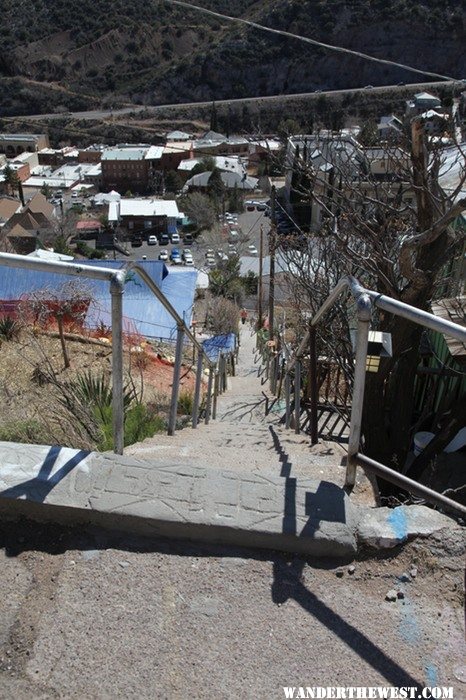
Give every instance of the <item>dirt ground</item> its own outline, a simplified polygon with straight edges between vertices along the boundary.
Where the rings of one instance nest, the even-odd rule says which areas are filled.
[[[79,334],[67,336],[66,347],[70,360],[70,367],[65,369],[63,355],[59,338],[24,330],[16,340],[4,341],[1,346],[2,360],[0,367],[0,399],[2,403],[2,413],[1,428],[4,433],[3,439],[30,442],[27,426],[21,435],[22,424],[32,421],[33,426],[38,426],[40,441],[79,447],[70,425],[70,421],[65,419],[64,412],[57,400],[58,392],[50,376],[55,376],[58,382],[71,382],[80,374],[89,371],[94,375],[111,377],[111,341],[105,337],[95,337]],[[154,403],[164,414],[169,403],[172,386],[174,348],[166,344],[141,342],[141,339],[128,337],[125,342],[124,363],[125,382],[130,376],[145,403]],[[193,392],[195,376],[191,368],[192,351],[187,350],[184,359],[186,363],[181,372],[180,391]]]
[[[86,529],[74,530],[26,522],[5,524],[0,535],[0,580],[3,594],[0,616],[0,699],[29,700],[56,698],[257,698],[261,700],[284,697],[283,686],[407,686],[453,686],[455,699],[465,698],[464,655],[463,561],[437,541],[414,542],[401,551],[384,553],[354,562],[354,569],[333,561],[300,559],[276,553],[137,539]],[[384,600],[388,589],[397,588],[404,597],[392,603]],[[417,569],[416,578],[404,578],[414,565]]]

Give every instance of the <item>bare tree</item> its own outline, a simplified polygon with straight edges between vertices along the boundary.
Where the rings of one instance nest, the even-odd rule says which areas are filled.
[[[464,153],[458,144],[446,151],[439,140],[428,139],[421,117],[412,121],[411,138],[403,147],[390,148],[380,145],[371,152],[363,149],[350,137],[333,138],[333,143],[300,140],[301,149],[288,154],[288,176],[291,180],[291,198],[296,218],[303,223],[307,212],[311,233],[307,234],[307,245],[312,236],[332,242],[339,259],[331,264],[330,286],[346,271],[356,275],[369,287],[421,309],[428,309],[443,269],[456,253],[464,238],[464,231],[454,223],[466,208],[466,199],[461,194],[465,182]],[[379,329],[392,334],[393,357],[381,363],[379,372],[367,374],[363,429],[366,453],[387,464],[402,465],[409,445],[413,403],[413,390],[422,328],[398,317],[379,313],[373,318]],[[320,279],[315,270],[301,270],[298,276],[311,295]],[[449,171],[457,170],[453,188],[442,186]],[[385,174],[381,175],[374,164],[378,157],[385,163]],[[317,259],[328,249],[316,247]]]
[[[55,288],[49,288],[38,290],[30,294],[27,299],[22,302],[22,309],[19,313],[23,316],[29,316],[35,324],[47,326],[53,323],[57,324],[65,368],[70,368],[70,361],[65,339],[65,325],[81,328],[90,302],[93,295],[90,287],[82,283],[71,280]]]

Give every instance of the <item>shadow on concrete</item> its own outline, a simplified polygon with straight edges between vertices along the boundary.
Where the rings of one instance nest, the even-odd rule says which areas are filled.
[[[20,499],[25,498],[31,501],[40,502],[44,502],[47,496],[60,481],[64,478],[86,457],[91,453],[87,451],[80,450],[52,475],[51,473],[62,449],[60,446],[51,446],[41,466],[37,476],[22,483],[6,489],[0,492],[0,496],[15,499]]]
[[[240,421],[248,416],[252,419],[254,414],[260,410],[261,414],[262,412],[261,406],[266,404],[266,398],[261,398],[257,400],[254,400],[248,403],[239,403],[233,406],[230,410],[226,411],[220,419],[220,423],[222,421],[234,419]]]
[[[303,609],[331,631],[344,642],[394,687],[407,686],[421,688],[419,682],[406,671],[398,663],[388,656],[362,632],[341,617],[307,588],[303,582],[304,569],[307,563],[304,559],[294,558],[290,561],[278,557],[273,560],[273,580],[271,588],[271,594],[273,602],[280,605],[291,599],[295,600]],[[281,474],[285,479],[285,495],[283,525],[283,532],[300,536],[312,537],[318,528],[319,521],[345,522],[344,491],[337,486],[328,482],[321,482],[315,493],[306,492],[305,512],[309,519],[298,535],[297,529],[296,506],[297,479],[290,476],[292,465],[273,427],[269,427],[281,466]],[[319,519],[314,518],[318,506]]]
[[[281,604],[288,600],[295,600],[310,617],[309,634],[312,635],[312,626],[316,621],[323,625],[355,652],[366,664],[374,669],[393,686],[420,687],[420,683],[361,631],[342,617],[303,584],[303,570],[307,563],[316,569],[333,569],[342,564],[341,560],[315,559],[305,560],[268,551],[218,545],[149,538],[107,531],[93,526],[66,527],[50,523],[40,523],[24,519],[18,521],[3,522],[0,531],[0,546],[9,557],[16,557],[25,552],[41,552],[56,556],[68,551],[81,552],[84,558],[98,556],[99,551],[110,549],[126,552],[163,554],[169,556],[217,558],[239,558],[248,560],[270,561],[273,569],[272,599],[274,603]]]

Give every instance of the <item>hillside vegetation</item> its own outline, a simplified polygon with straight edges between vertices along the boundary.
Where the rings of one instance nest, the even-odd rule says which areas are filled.
[[[81,0],[77,4],[65,0],[2,0],[2,47],[0,51],[0,98],[2,114],[26,113],[43,108],[82,108],[103,99],[106,105],[129,101],[157,103],[262,95],[382,84],[419,79],[411,73],[340,55],[285,38],[154,0]],[[460,78],[466,75],[465,30],[460,4],[455,0],[394,0],[390,3],[380,0],[290,0],[286,3],[247,0],[203,0],[198,5],[267,25]],[[16,84],[13,78],[25,78],[34,82]],[[42,97],[41,84],[47,86],[47,97]],[[51,85],[66,89],[51,92]]]

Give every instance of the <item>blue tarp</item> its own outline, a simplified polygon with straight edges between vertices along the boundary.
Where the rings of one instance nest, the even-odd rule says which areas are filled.
[[[0,266],[0,301],[15,301],[26,298],[33,292],[47,289],[56,290],[69,281],[81,282],[92,298],[84,324],[91,329],[101,324],[111,327],[111,296],[108,282],[72,276]],[[123,297],[123,324],[125,332],[137,333],[145,337],[165,339],[176,339],[176,323],[136,273],[129,271]],[[162,261],[142,261],[138,263],[145,269],[178,313],[189,326],[191,321],[197,275],[197,271],[193,269],[169,269]],[[79,261],[79,264],[116,269],[125,268],[125,261]]]
[[[216,362],[220,354],[224,354],[234,352],[236,348],[236,336],[234,333],[226,334],[214,336],[202,342],[204,350],[211,361]]]

